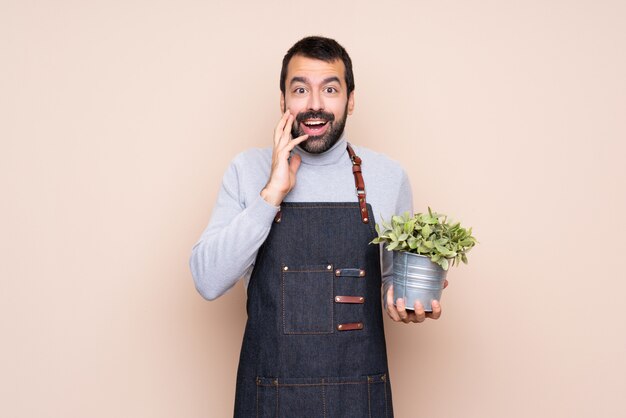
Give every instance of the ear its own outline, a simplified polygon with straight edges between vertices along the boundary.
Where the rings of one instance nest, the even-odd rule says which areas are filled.
[[[350,115],[353,113],[354,107],[354,89],[350,94],[348,98],[348,107],[347,105],[348,111],[348,115]]]
[[[285,98],[284,93],[281,92],[280,97],[280,108],[281,114],[285,112],[286,111],[285,104]]]

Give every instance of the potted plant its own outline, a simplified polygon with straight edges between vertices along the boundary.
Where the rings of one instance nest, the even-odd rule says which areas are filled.
[[[393,269],[394,303],[399,298],[404,298],[407,309],[412,309],[416,300],[421,302],[426,312],[432,312],[431,300],[440,300],[444,281],[449,267],[463,263],[467,264],[467,252],[478,242],[472,234],[472,230],[463,228],[459,222],[453,223],[449,221],[446,215],[433,212],[429,206],[428,213],[416,213],[411,217],[407,211],[403,216],[394,215],[389,223],[381,218],[381,223],[376,225],[378,237],[371,241],[372,244],[384,244],[388,251],[395,251]]]

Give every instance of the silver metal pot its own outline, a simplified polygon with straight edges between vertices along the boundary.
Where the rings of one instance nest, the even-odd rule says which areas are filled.
[[[393,272],[394,304],[398,298],[404,298],[406,309],[412,310],[416,299],[421,302],[426,312],[432,312],[431,300],[440,300],[447,271],[437,264],[431,261],[429,257],[402,251],[395,251],[394,255]]]

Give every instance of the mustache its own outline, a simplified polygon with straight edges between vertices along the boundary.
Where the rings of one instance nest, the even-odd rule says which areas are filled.
[[[310,111],[303,112],[296,115],[295,119],[299,124],[305,120],[310,119],[319,119],[332,122],[335,118],[334,114],[320,110],[318,111],[308,110]]]

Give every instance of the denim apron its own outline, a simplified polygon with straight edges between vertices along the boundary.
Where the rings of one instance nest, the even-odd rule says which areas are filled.
[[[372,208],[365,200],[365,191],[360,169],[360,160],[348,144],[348,151],[353,163],[358,202],[309,203],[299,202],[283,203],[267,238],[259,250],[248,287],[247,312],[248,316],[239,363],[234,417],[239,418],[264,417],[296,418],[333,417],[376,418],[393,416],[381,306],[381,275],[379,247],[368,243],[376,236]]]

